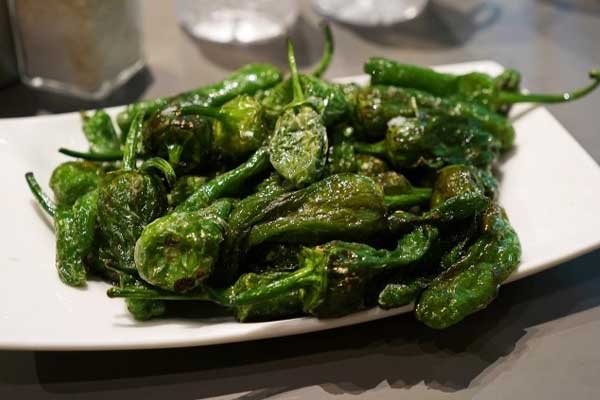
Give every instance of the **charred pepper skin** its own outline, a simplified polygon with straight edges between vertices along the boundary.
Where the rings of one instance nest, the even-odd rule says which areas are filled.
[[[415,116],[415,104],[419,110],[432,115],[446,115],[452,117],[463,118],[477,122],[483,129],[493,135],[500,143],[502,151],[509,151],[514,145],[515,132],[513,127],[507,119],[499,114],[489,110],[480,104],[436,96],[420,90],[393,86],[376,85],[361,88],[358,99],[363,98],[363,102],[358,104],[355,114],[356,124],[362,126],[370,124],[369,133],[369,139],[379,139],[385,136],[388,121],[399,116],[407,118]]]
[[[159,177],[143,168],[136,169],[136,158],[137,144],[143,125],[143,114],[138,114],[134,119],[132,129],[125,145],[122,169],[107,173],[101,182],[99,190],[97,223],[99,248],[98,253],[99,263],[107,268],[130,272],[135,271],[134,254],[135,243],[146,225],[164,214],[167,210],[167,192],[165,186]],[[152,164],[152,167],[160,167],[166,175],[174,177],[174,172],[167,162]]]
[[[469,315],[483,309],[497,296],[499,285],[508,278],[518,265],[520,258],[521,250],[518,236],[510,224],[503,209],[497,205],[493,205],[484,213],[481,224],[481,237],[467,250],[466,254],[435,279],[423,293],[419,300],[415,311],[417,319],[434,329],[444,329],[457,323]]]
[[[371,76],[371,83],[375,85],[380,84],[397,86],[421,90],[437,96],[471,102],[479,104],[494,112],[507,112],[509,105],[520,102],[543,103],[554,103],[571,101],[581,98],[594,90],[600,83],[600,71],[591,71],[589,75],[593,82],[585,88],[558,94],[524,94],[519,92],[518,86],[520,79],[517,72],[512,70],[496,78],[484,73],[473,72],[462,75],[457,75],[437,72],[429,68],[406,64],[383,58],[371,58],[366,63],[363,70]]]
[[[355,174],[337,174],[326,178],[306,188],[291,193],[285,194],[274,200],[257,215],[248,239],[250,247],[266,242],[286,242],[312,244],[322,243],[333,238],[348,240],[364,240],[385,230],[385,210],[383,190],[370,178]]]
[[[98,110],[91,114],[82,112],[81,114],[83,131],[90,146],[90,151],[93,153],[103,153],[120,150],[121,142],[114,127],[110,117],[104,110]]]
[[[356,151],[386,158],[396,169],[427,167],[437,169],[450,164],[469,164],[484,169],[490,169],[493,164],[500,154],[501,146],[497,139],[478,124],[463,118],[444,116],[428,116],[416,118],[397,118],[390,123],[384,140],[376,143],[355,143],[354,147]]]
[[[92,190],[97,188],[105,172],[103,167],[95,163],[84,161],[70,161],[61,164],[54,169],[50,179],[49,185],[53,192],[56,203],[60,207],[67,207],[71,206],[82,196]]]
[[[141,278],[150,284],[159,288],[176,292],[186,292],[197,287],[212,274],[218,261],[222,243],[228,228],[226,220],[231,210],[232,204],[231,200],[221,200],[208,207],[194,212],[174,212],[152,222],[145,227],[135,245],[135,266]]]
[[[70,207],[58,207],[45,195],[32,173],[26,173],[26,180],[32,192],[40,204],[54,220],[56,239],[56,269],[61,280],[66,284],[72,286],[82,286],[86,284],[87,273],[85,265],[85,258],[91,252],[95,237],[96,220],[98,200],[98,190],[94,189],[83,195]]]
[[[421,227],[401,238],[395,250],[377,250],[365,244],[349,243],[336,241],[314,248],[306,248],[299,257],[300,268],[289,274],[264,286],[241,292],[232,296],[229,301],[237,306],[255,304],[268,299],[302,289],[301,301],[304,312],[321,318],[341,316],[364,308],[365,290],[367,283],[376,276],[384,272],[404,268],[420,260],[427,252],[437,237],[437,230],[426,227]]]
[[[293,99],[284,112],[278,119],[273,134],[270,139],[269,144],[270,161],[274,169],[298,188],[308,185],[319,179],[324,173],[327,158],[328,144],[327,132],[320,115],[308,104],[300,84],[292,43],[288,41],[288,58],[292,75]]]
[[[171,97],[165,97],[154,100],[144,101],[130,105],[122,112],[118,114],[117,121],[122,133],[126,136],[134,117],[137,113],[142,112],[149,116],[168,106],[176,106],[184,104],[191,104],[209,107],[219,107],[238,95],[247,94],[251,95],[261,90],[267,90],[283,80],[281,71],[272,65],[255,63],[243,66],[222,81]]]

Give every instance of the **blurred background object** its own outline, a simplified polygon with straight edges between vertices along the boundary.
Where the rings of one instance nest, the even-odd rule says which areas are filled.
[[[176,12],[179,23],[193,36],[200,39],[212,42],[234,44],[244,44],[264,42],[285,35],[290,27],[294,24],[298,16],[298,6],[296,0],[176,0]]]
[[[348,24],[360,26],[387,26],[405,21],[410,20],[418,16],[423,10],[430,0],[320,0],[313,0],[313,5],[316,11],[322,15]]]
[[[9,0],[9,5],[19,71],[22,81],[29,86],[85,99],[99,100],[106,97],[116,88],[124,83],[143,67],[140,27],[139,0],[55,0],[51,2],[32,0]]]
[[[10,28],[10,24],[6,0],[0,0],[0,87],[18,79],[16,60],[14,52],[12,36]]]

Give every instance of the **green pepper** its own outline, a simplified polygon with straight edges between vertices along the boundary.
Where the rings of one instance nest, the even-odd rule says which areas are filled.
[[[86,270],[84,260],[91,250],[94,240],[98,200],[98,190],[94,189],[84,194],[76,200],[71,207],[57,207],[42,191],[33,174],[30,172],[25,175],[28,184],[37,201],[54,220],[56,239],[56,266],[60,279],[65,283],[71,286],[81,286],[86,284]]]
[[[364,244],[335,241],[313,248],[304,248],[299,257],[299,268],[293,272],[269,272],[262,274],[243,274],[232,287],[224,289],[214,289],[206,286],[202,291],[185,294],[174,294],[159,290],[133,287],[125,288],[113,287],[106,293],[111,297],[121,297],[141,299],[195,301],[211,301],[234,309],[237,316],[242,320],[253,319],[261,320],[293,315],[302,312],[322,318],[342,316],[361,309],[365,307],[365,294],[368,283],[381,274],[410,268],[420,261],[428,252],[437,239],[438,232],[432,227],[420,227],[402,237],[394,250],[378,250]]]
[[[260,148],[244,163],[232,170],[217,176],[200,187],[183,202],[176,207],[175,211],[195,211],[205,207],[220,197],[229,196],[236,196],[240,194],[244,185],[259,175],[267,171],[270,166],[267,148]]]
[[[167,110],[153,114],[144,125],[141,140],[141,147],[142,153],[148,156],[156,156],[167,159],[171,165],[177,168],[178,172],[188,172],[195,169],[213,165],[211,161],[213,142],[213,136],[211,125],[206,119],[193,115],[183,115],[179,112],[168,109]]]
[[[483,130],[492,134],[495,139],[499,141],[503,152],[513,147],[515,134],[514,129],[507,119],[479,104],[448,98],[439,97],[420,90],[390,86],[376,85],[362,88],[359,93],[354,115],[355,125],[366,133],[369,139],[378,139],[385,135],[388,122],[397,117],[415,117],[415,106],[419,110],[431,115],[443,115],[477,121]]]
[[[227,227],[226,219],[230,212],[232,205],[230,200],[220,200],[205,208],[197,211],[179,212],[173,212],[148,224],[143,230],[135,245],[135,265],[141,278],[152,285],[167,290],[178,292],[184,292],[195,288],[211,275],[219,257],[221,247]]]
[[[213,138],[215,150],[218,155],[226,159],[235,161],[246,157],[262,145],[267,136],[267,128],[264,121],[262,108],[256,99],[248,95],[240,95],[226,103],[220,108],[208,107],[193,105],[182,106],[178,111],[184,115],[197,115],[214,119],[213,126]]]
[[[397,270],[414,264],[424,257],[437,236],[437,230],[426,227],[421,227],[402,238],[394,250],[377,250],[365,244],[340,242],[336,241],[314,248],[307,248],[301,253],[299,261],[300,265],[299,269],[267,285],[235,294],[230,301],[237,306],[259,303],[264,300],[302,289],[303,312],[320,317],[336,317],[364,308],[365,289],[368,282],[381,273]]]
[[[266,64],[249,64],[242,67],[220,82],[179,94],[170,98],[163,98],[135,103],[129,106],[117,116],[117,121],[122,132],[126,134],[136,113],[143,112],[149,117],[160,110],[169,105],[194,104],[209,107],[218,107],[237,96],[243,94],[251,95],[260,90],[271,88],[282,80],[282,74],[276,67]]]
[[[418,302],[416,309],[417,318],[429,326],[436,329],[444,329],[460,321],[469,315],[486,307],[497,295],[499,285],[515,270],[520,260],[521,250],[518,236],[510,224],[503,209],[496,205],[491,205],[484,214],[481,223],[481,236],[469,247],[466,254],[435,279],[423,293]]]
[[[484,183],[480,179],[474,168],[462,165],[452,165],[441,169],[438,173],[430,200],[430,209],[421,215],[416,215],[403,211],[396,211],[388,217],[389,228],[393,232],[403,232],[417,224],[425,224],[444,225],[471,217],[481,213],[488,205],[490,200],[486,195]]]
[[[324,171],[328,147],[327,133],[320,116],[307,102],[300,85],[292,44],[288,40],[288,58],[291,72],[294,97],[286,110],[278,119],[269,143],[270,160],[275,170],[297,187],[305,186],[319,179]]]
[[[222,254],[219,267],[212,278],[211,282],[223,287],[233,282],[238,275],[242,259],[247,254],[247,237],[252,227],[257,215],[274,200],[291,189],[290,185],[285,183],[278,174],[274,173],[259,185],[254,193],[246,197],[235,204],[232,212],[229,217],[229,231],[224,242]]]
[[[69,161],[61,164],[55,168],[51,176],[49,185],[53,192],[56,202],[59,207],[68,207],[73,205],[75,201],[88,192],[97,188],[104,174],[104,170],[101,165],[86,161],[81,162],[77,161]]]
[[[303,189],[283,195],[274,200],[266,207],[258,212],[248,239],[250,247],[266,242],[319,243],[333,239],[364,240],[384,230],[385,213],[384,198],[381,188],[368,177],[352,174],[339,174],[330,176]]]
[[[398,117],[390,121],[385,140],[374,143],[354,143],[356,151],[386,158],[397,169],[425,166],[436,169],[449,164],[470,164],[482,168],[488,169],[499,155],[500,147],[499,141],[473,121],[460,118],[445,116],[410,118]]]
[[[119,151],[121,143],[113,125],[109,115],[103,110],[97,110],[94,114],[90,115],[87,113],[82,112],[81,116],[83,124],[83,131],[90,146],[90,151],[94,153],[102,153],[114,151]]]
[[[164,214],[167,209],[167,192],[161,179],[150,170],[157,169],[164,173],[167,180],[170,184],[174,183],[175,173],[169,164],[162,159],[154,158],[146,161],[140,169],[136,169],[136,157],[137,143],[142,130],[143,122],[143,114],[138,114],[135,119],[125,145],[122,168],[105,175],[100,185],[99,192],[97,221],[98,227],[98,241],[99,245],[98,254],[99,264],[106,268],[127,271],[135,271],[134,256],[134,245],[146,225]]]
[[[370,58],[364,66],[365,71],[371,76],[371,83],[375,85],[379,84],[392,85],[426,91],[436,96],[451,97],[481,104],[493,111],[502,111],[508,105],[520,102],[543,103],[553,103],[573,101],[582,97],[593,91],[600,83],[600,71],[596,70],[590,72],[589,77],[594,81],[587,87],[569,92],[557,94],[527,94],[519,93],[514,81],[519,79],[514,70],[510,72],[510,76],[500,75],[499,81],[485,73],[473,72],[462,75],[457,75],[437,72],[431,69],[412,65],[403,64],[383,58]],[[505,92],[506,82],[513,80]]]
[[[118,115],[117,120],[122,132],[128,132],[133,116],[138,112],[144,112],[149,116],[169,105],[182,103],[216,107],[221,105],[241,94],[252,94],[260,90],[269,88],[281,81],[282,77],[281,72],[276,68],[267,64],[248,64],[233,73],[225,79],[219,82],[187,92],[182,93],[170,98],[160,98],[155,100],[145,101],[128,106],[125,110]]]

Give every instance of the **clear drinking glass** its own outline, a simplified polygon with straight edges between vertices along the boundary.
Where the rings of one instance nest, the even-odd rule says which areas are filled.
[[[29,0],[8,0],[20,76],[24,83],[30,86],[94,101],[104,98],[143,67],[142,47],[141,43],[139,2],[135,0],[55,0],[51,1]]]
[[[233,44],[248,44],[262,42],[284,35],[297,19],[298,15],[298,6],[295,0],[176,0],[176,14],[181,25],[194,37],[213,42]]]
[[[313,5],[316,11],[321,14],[328,17],[348,24],[362,26],[386,26],[405,21],[410,20],[416,17],[423,11],[429,0],[313,0]]]

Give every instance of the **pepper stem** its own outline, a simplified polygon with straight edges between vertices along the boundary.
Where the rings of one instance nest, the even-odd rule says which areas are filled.
[[[72,157],[92,161],[104,162],[119,161],[123,159],[123,152],[121,151],[105,152],[101,153],[85,152],[81,152],[64,148],[59,148],[58,151],[62,154]]]
[[[384,203],[388,209],[392,210],[406,208],[422,204],[427,202],[431,199],[432,189],[428,188],[414,188],[410,193],[395,195],[389,195],[384,197]]]
[[[52,200],[44,193],[39,184],[35,178],[33,172],[26,172],[25,176],[27,183],[32,193],[40,205],[50,216],[54,218],[56,214],[56,206]]]
[[[377,156],[381,156],[385,155],[386,149],[386,145],[384,140],[378,142],[372,143],[357,142],[353,144],[355,150],[359,153],[373,155]]]
[[[141,287],[135,286],[137,287],[113,287],[107,290],[108,297],[113,298],[117,298],[121,297],[134,299],[157,300],[168,300],[191,301],[212,301],[212,296],[205,292],[188,294],[181,294],[159,290],[153,288]]]
[[[319,63],[315,69],[312,73],[313,76],[319,78],[325,73],[329,66],[331,61],[334,50],[334,46],[333,37],[329,24],[325,23],[322,28],[324,36],[324,48],[322,57]]]
[[[600,84],[600,70],[594,70],[589,72],[589,77],[594,81],[586,87],[569,92],[558,94],[540,94],[534,93],[528,94],[509,92],[498,92],[497,101],[500,104],[509,104],[522,102],[543,103],[559,103],[573,101],[585,96],[597,88]]]
[[[204,207],[216,199],[231,194],[239,192],[240,188],[249,180],[258,175],[264,172],[270,167],[269,154],[267,149],[263,147],[258,150],[244,163],[232,170],[217,176],[208,182],[204,184],[175,209],[178,211],[194,211]]]
[[[176,174],[171,164],[162,158],[158,157],[153,157],[143,162],[140,168],[143,170],[147,170],[153,168],[159,170],[164,176],[169,186],[171,187],[175,184],[176,178]]]
[[[171,144],[167,146],[168,158],[168,160],[171,165],[175,165],[179,164],[180,158],[183,151],[183,146],[179,144]]]
[[[136,156],[138,144],[139,139],[143,128],[144,117],[145,111],[138,111],[134,117],[126,139],[123,154],[123,163],[122,170],[129,171],[135,169],[136,163]]]
[[[295,106],[300,104],[305,101],[305,99],[300,82],[299,75],[297,68],[293,46],[292,42],[288,39],[287,41],[288,59],[289,66],[291,74],[292,85],[293,91],[293,99],[291,104],[290,102],[290,106]]]
[[[215,107],[209,107],[198,105],[187,105],[180,107],[178,111],[183,115],[198,115],[202,116],[216,119],[222,122],[225,122],[226,118],[224,114],[220,112],[220,109]]]
[[[257,303],[271,299],[277,296],[285,294],[297,289],[308,286],[314,282],[316,277],[314,267],[312,265],[298,269],[287,276],[270,283],[270,284],[243,291],[241,293],[232,295],[230,301],[233,305],[240,306]]]

